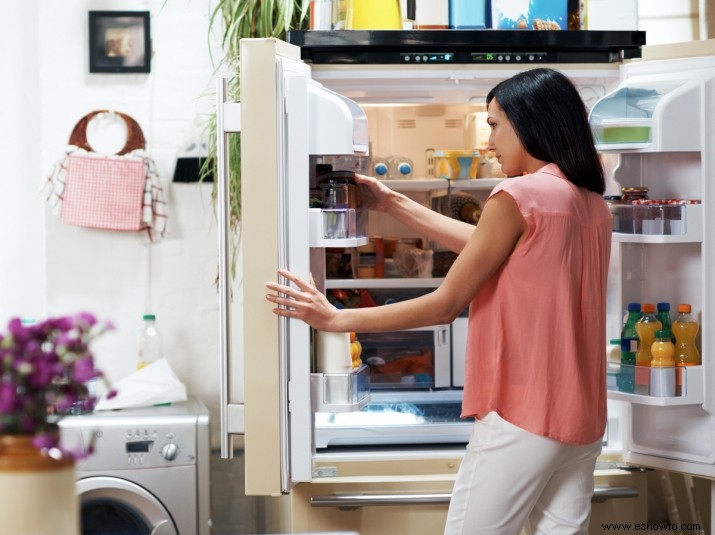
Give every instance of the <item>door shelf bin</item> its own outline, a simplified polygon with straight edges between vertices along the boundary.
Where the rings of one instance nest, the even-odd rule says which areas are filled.
[[[361,410],[370,400],[370,374],[369,367],[364,364],[358,368],[348,373],[311,373],[311,386],[312,408],[314,412],[352,412]]]
[[[652,369],[648,366],[637,366],[612,363],[608,363],[607,374],[608,399],[626,401],[637,404],[662,406],[679,405],[695,405],[704,403],[703,378],[703,366],[680,366],[669,368]],[[671,397],[660,396],[655,385],[651,382],[653,369],[658,373],[667,373],[672,372],[675,378],[675,395]]]
[[[666,204],[664,205],[612,205],[610,209],[613,216],[613,225],[614,239],[621,241],[664,241],[702,242],[702,204]]]
[[[367,230],[368,210],[347,208],[343,209],[331,209],[309,208],[310,242],[310,247],[354,247],[368,243]]]

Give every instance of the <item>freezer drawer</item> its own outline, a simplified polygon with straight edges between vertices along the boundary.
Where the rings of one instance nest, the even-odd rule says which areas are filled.
[[[389,473],[374,474],[376,466],[384,463],[362,462],[339,464],[336,470],[356,474],[348,476],[315,478],[311,484],[299,484],[291,494],[290,506],[292,519],[291,532],[314,532],[344,530],[354,530],[363,535],[431,535],[443,532],[451,492],[459,464],[459,459],[424,460],[420,463],[412,459],[391,462]],[[604,532],[603,525],[607,523],[645,523],[647,519],[647,482],[646,473],[608,470],[596,473],[592,514],[589,533],[595,534]],[[442,464],[444,473],[430,473]]]

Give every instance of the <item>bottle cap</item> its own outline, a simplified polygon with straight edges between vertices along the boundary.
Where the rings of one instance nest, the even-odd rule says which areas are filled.
[[[388,168],[386,164],[382,162],[380,162],[374,165],[374,171],[377,175],[382,176],[386,175],[388,171]]]
[[[156,318],[157,317],[153,314],[146,314],[144,315],[143,316],[143,320],[155,320]]]
[[[656,309],[654,304],[647,303],[642,305],[641,310],[644,313],[651,313],[655,312]]]
[[[627,308],[629,312],[640,312],[641,310],[641,304],[639,303],[629,303]]]
[[[691,305],[689,304],[679,304],[678,307],[678,312],[683,313],[690,313],[691,311]]]
[[[666,302],[661,302],[657,303],[657,310],[660,311],[669,311],[670,309],[670,303]]]
[[[671,332],[668,330],[657,330],[655,333],[655,338],[665,338],[670,339],[671,337]]]

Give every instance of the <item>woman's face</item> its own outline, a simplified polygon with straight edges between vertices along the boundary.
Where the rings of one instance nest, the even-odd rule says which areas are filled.
[[[491,132],[488,143],[488,149],[494,152],[501,166],[503,172],[508,176],[518,176],[528,171],[528,160],[531,158],[524,148],[508,118],[498,103],[496,99],[492,99],[488,106],[488,114],[487,121],[490,127]]]

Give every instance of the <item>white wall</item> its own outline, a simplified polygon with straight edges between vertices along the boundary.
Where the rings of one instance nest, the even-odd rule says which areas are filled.
[[[134,371],[136,363],[136,340],[143,312],[155,312],[165,339],[165,352],[171,365],[188,390],[209,405],[214,414],[218,415],[218,311],[215,285],[217,240],[210,185],[171,184],[175,163],[181,148],[202,129],[198,125],[213,109],[214,70],[209,56],[208,21],[210,3],[203,0],[66,0],[61,2],[26,1],[4,2],[0,12],[0,42],[3,52],[3,82],[0,86],[0,146],[3,164],[0,206],[4,224],[0,228],[0,325],[15,315],[37,318],[86,310],[115,322],[116,330],[95,344],[97,363],[114,383]],[[59,158],[75,123],[85,114],[96,109],[112,109],[130,114],[140,125],[168,193],[170,235],[150,246],[143,234],[110,232],[63,225],[47,208],[40,190],[48,170]],[[88,10],[150,10],[153,47],[151,74],[89,74],[88,69]]]
[[[652,45],[681,42],[695,40],[700,38],[699,29],[698,2],[693,0],[667,0],[669,1],[638,0],[639,30],[646,31],[646,40],[648,45]]]

